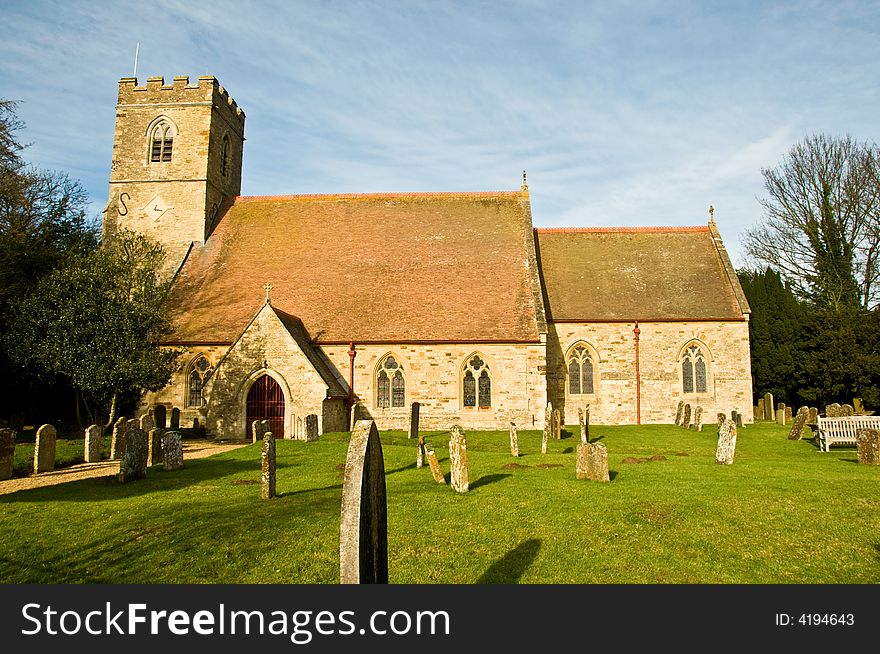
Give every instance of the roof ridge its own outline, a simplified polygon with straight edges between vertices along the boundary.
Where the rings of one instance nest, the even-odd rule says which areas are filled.
[[[638,232],[709,232],[709,226],[641,226],[619,227],[543,227],[535,228],[536,233],[585,233],[598,232],[615,233]]]
[[[407,198],[474,198],[497,197],[523,197],[521,189],[515,191],[449,192],[406,192],[376,193],[351,193],[317,194],[270,195],[248,196],[236,196],[235,201],[251,202],[256,201],[288,200],[337,199],[384,199]]]

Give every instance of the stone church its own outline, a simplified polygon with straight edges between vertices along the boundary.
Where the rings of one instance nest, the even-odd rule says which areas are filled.
[[[144,398],[144,405],[180,409],[182,427],[197,423],[219,438],[247,438],[252,420],[269,419],[274,433],[301,438],[304,417],[316,414],[321,432],[348,430],[352,406],[360,417],[373,417],[380,429],[407,428],[411,403],[420,402],[422,428],[441,429],[458,422],[466,429],[542,428],[547,401],[576,423],[578,407],[590,406],[591,422],[603,424],[672,423],[679,399],[702,407],[706,416],[735,410],[750,419],[752,402],[748,327],[749,307],[714,223],[690,227],[534,228],[526,179],[518,189],[495,192],[386,193],[241,197],[245,114],[214,77],[179,77],[167,84],[162,77],[120,79],[108,203],[102,223],[106,239],[121,227],[142,232],[163,244],[173,285],[169,300],[175,332],[166,344],[186,351],[169,386]]]

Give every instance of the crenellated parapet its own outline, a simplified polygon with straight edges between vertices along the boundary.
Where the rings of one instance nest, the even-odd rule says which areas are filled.
[[[138,79],[134,77],[124,77],[119,80],[118,106],[135,105],[157,105],[172,104],[178,106],[184,103],[201,104],[212,103],[218,110],[225,106],[227,117],[234,118],[242,128],[246,114],[213,75],[199,76],[195,82],[191,82],[189,76],[174,76],[172,83],[166,84],[163,76],[147,76],[145,85],[138,85]]]

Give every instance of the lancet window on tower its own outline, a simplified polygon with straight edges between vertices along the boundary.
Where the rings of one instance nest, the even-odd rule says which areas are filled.
[[[221,151],[220,171],[222,177],[227,177],[229,170],[229,159],[230,143],[228,135],[224,135]]]
[[[163,162],[170,162],[172,158],[174,131],[172,126],[163,120],[157,123],[153,128],[150,140],[150,161],[154,163]]]

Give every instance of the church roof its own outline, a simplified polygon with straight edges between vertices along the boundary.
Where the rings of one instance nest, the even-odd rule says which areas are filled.
[[[528,195],[519,191],[490,193],[420,193],[238,197],[203,246],[194,248],[178,274],[170,300],[176,342],[233,342],[265,299],[264,284],[271,283],[271,304],[283,313],[299,317],[312,343],[455,341],[462,342],[537,342],[546,329],[533,250],[533,236]]]
[[[719,239],[710,227],[560,228],[535,229],[539,263],[548,306],[547,319],[554,321],[632,321],[743,320],[743,314],[750,311],[744,297],[740,298],[739,286]]]

